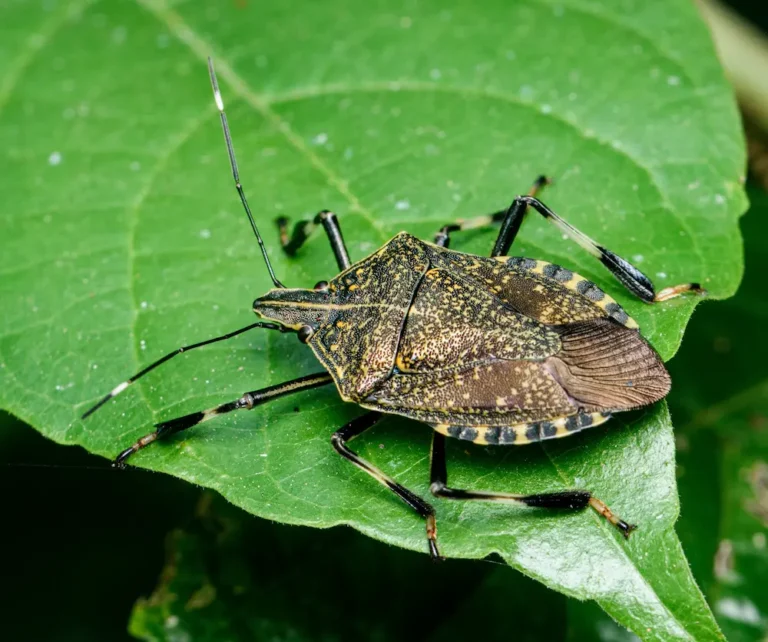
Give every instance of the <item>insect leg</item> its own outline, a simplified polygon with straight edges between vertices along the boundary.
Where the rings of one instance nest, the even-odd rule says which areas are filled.
[[[432,506],[374,466],[362,458],[348,447],[347,443],[371,427],[381,419],[381,413],[375,412],[369,412],[353,420],[335,432],[332,437],[332,444],[338,453],[386,487],[392,491],[415,512],[426,520],[426,527],[429,551],[432,559],[436,561],[442,559],[439,553],[437,542],[435,514]]]
[[[434,431],[433,436],[431,458],[431,478],[430,491],[437,497],[458,500],[491,501],[509,503],[533,507],[564,510],[579,510],[590,506],[616,526],[627,539],[636,526],[623,521],[613,514],[605,503],[594,497],[587,490],[572,490],[528,495],[483,491],[471,491],[452,488],[447,486],[447,470],[445,448],[445,436]]]
[[[475,217],[468,219],[461,219],[452,224],[444,226],[434,237],[434,243],[441,247],[449,247],[451,233],[457,231],[462,231],[482,227],[486,227],[503,221],[508,210],[504,209],[487,215]],[[535,196],[544,186],[549,185],[551,181],[548,177],[541,175],[534,182],[528,193],[529,196]]]
[[[506,211],[496,243],[491,256],[506,255],[518,232],[526,211],[529,206],[542,216],[552,222],[573,240],[598,259],[630,292],[647,303],[666,301],[688,291],[704,294],[705,290],[697,283],[692,282],[666,288],[657,293],[651,280],[643,272],[623,258],[597,243],[556,214],[534,196],[518,196]]]
[[[207,340],[178,348],[144,368],[133,376],[118,385],[93,406],[82,415],[80,419],[85,419],[101,407],[108,401],[119,394],[136,381],[152,370],[180,354],[210,344],[228,339],[255,328],[263,328],[267,329],[278,330],[282,332],[287,331],[281,326],[274,323],[256,322],[238,330]]]
[[[212,408],[172,419],[155,425],[155,430],[141,438],[130,447],[121,452],[114,461],[114,466],[124,468],[127,458],[155,441],[162,439],[197,425],[216,416],[236,410],[251,409],[264,403],[283,396],[325,385],[332,382],[332,376],[324,372],[303,377],[280,384],[258,390],[245,393],[237,400],[225,403]]]
[[[328,237],[338,265],[340,270],[346,269],[351,264],[337,217],[333,212],[325,210],[320,212],[311,220],[300,221],[295,224],[293,231],[289,236],[288,229],[288,219],[280,216],[276,221],[280,234],[280,239],[283,250],[290,256],[294,256],[307,239],[318,225],[322,225]]]

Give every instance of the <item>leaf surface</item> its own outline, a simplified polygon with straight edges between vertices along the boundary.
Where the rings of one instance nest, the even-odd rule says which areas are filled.
[[[638,264],[661,287],[688,280],[700,280],[716,299],[733,294],[742,273],[737,218],[746,204],[740,184],[744,153],[736,112],[703,25],[688,2],[523,2],[402,4],[385,0],[372,7],[351,0],[257,4],[143,1],[105,4],[77,0],[52,6],[5,6],[0,15],[6,56],[0,57],[0,183],[4,197],[0,338],[0,404],[52,438],[111,457],[158,421],[237,397],[243,392],[319,370],[311,355],[291,337],[253,333],[176,360],[83,424],[77,416],[110,387],[172,348],[249,324],[249,302],[270,284],[234,193],[203,61],[215,55],[246,188],[281,280],[308,287],[336,272],[325,239],[316,234],[295,260],[280,255],[273,217],[305,217],[324,207],[339,211],[353,259],[361,259],[402,228],[426,238],[448,221],[502,208],[541,172],[556,178],[544,200],[584,232]],[[514,567],[571,596],[597,600],[611,616],[647,639],[719,639],[719,633],[692,579],[673,529],[677,509],[671,424],[664,405],[563,443],[505,451],[449,445],[450,483],[461,487],[528,492],[587,487],[643,529],[628,544],[592,513],[553,516],[498,506],[437,503],[442,549],[452,557],[480,557],[497,550]],[[360,411],[340,403],[332,390],[320,390],[208,425],[138,457],[135,462],[217,490],[231,501],[264,518],[322,527],[345,523],[388,543],[423,551],[423,525],[391,496],[334,454],[329,434]],[[542,220],[530,220],[513,252],[560,262],[601,284],[627,307],[664,358],[673,355],[696,301],[690,297],[652,308],[630,300],[604,270]],[[390,419],[355,443],[361,454],[422,495],[427,495],[429,431],[417,424]],[[457,235],[453,248],[486,254],[494,241],[493,230]]]

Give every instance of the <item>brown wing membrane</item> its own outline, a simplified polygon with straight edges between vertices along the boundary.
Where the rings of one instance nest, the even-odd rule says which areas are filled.
[[[485,364],[432,373],[397,374],[389,378],[360,404],[365,407],[403,415],[429,423],[446,423],[504,425],[574,414],[578,409],[541,362],[513,360],[495,360]]]
[[[584,413],[601,413],[628,410],[647,405],[664,397],[670,388],[669,377],[658,355],[636,331],[629,329],[610,319],[603,318],[550,327],[558,332],[562,346],[556,355],[545,359],[528,361],[496,359],[468,368],[420,374],[398,374],[389,378],[361,403],[366,407],[404,415],[429,423],[474,426],[502,426],[525,422],[547,421]]]
[[[626,328],[608,319],[596,319],[554,327],[560,334],[562,349],[557,355],[546,360],[546,364],[553,376],[568,395],[586,409],[627,410],[647,405],[664,398],[670,388],[670,378],[659,356],[637,332]]]

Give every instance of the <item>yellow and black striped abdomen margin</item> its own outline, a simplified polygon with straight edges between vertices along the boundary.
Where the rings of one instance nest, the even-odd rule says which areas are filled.
[[[544,261],[519,257],[497,257],[496,260],[504,262],[512,269],[524,271],[555,281],[558,285],[579,294],[604,311],[607,315],[628,328],[635,329],[639,327],[636,321],[627,314],[617,301],[607,294],[593,282],[568,269],[555,264]]]
[[[482,445],[523,445],[544,440],[567,436],[585,429],[599,425],[610,419],[611,413],[580,413],[573,415],[561,417],[546,421],[522,423],[508,426],[496,426],[482,425],[466,426],[446,424],[431,424],[434,430],[441,434]]]

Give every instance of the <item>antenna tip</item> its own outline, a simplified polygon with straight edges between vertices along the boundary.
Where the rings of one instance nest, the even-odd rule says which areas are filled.
[[[209,73],[210,77],[216,105],[219,111],[222,112],[224,111],[224,106],[222,98],[220,93],[216,76],[213,63],[213,59],[209,55],[208,59],[208,63]]]

